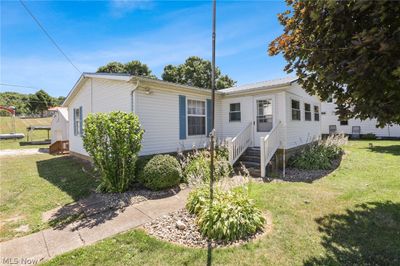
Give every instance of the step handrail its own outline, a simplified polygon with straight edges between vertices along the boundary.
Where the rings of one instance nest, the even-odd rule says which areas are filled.
[[[260,137],[260,152],[261,162],[260,166],[261,170],[261,177],[265,177],[266,175],[266,166],[270,161],[275,153],[281,145],[282,141],[281,140],[281,133],[282,125],[281,121],[278,121],[278,122],[269,133],[269,134],[264,137]]]
[[[227,148],[228,146],[229,157],[229,161],[232,166],[252,143],[252,122],[249,122],[247,126],[242,129],[234,138],[226,138]]]

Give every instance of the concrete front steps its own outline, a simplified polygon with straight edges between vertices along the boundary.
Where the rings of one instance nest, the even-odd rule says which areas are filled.
[[[241,168],[240,170],[242,164],[246,167],[252,177],[259,177],[261,176],[260,163],[261,162],[260,155],[260,148],[258,147],[250,147],[246,149],[246,150],[241,156],[235,165],[235,170],[240,172]]]

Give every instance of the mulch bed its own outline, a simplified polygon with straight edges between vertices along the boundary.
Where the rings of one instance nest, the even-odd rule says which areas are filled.
[[[231,242],[213,241],[201,236],[197,225],[195,221],[195,216],[191,214],[185,209],[180,210],[163,216],[148,223],[143,226],[146,232],[150,235],[164,241],[167,241],[172,243],[189,247],[203,248],[214,247],[224,247],[241,245],[259,238],[272,230],[272,219],[270,213],[266,213],[266,223],[263,231],[260,231],[253,235],[247,238]]]

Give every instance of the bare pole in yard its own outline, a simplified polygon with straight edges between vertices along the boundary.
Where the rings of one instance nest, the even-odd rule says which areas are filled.
[[[214,176],[214,152],[215,130],[215,124],[214,120],[215,116],[215,50],[216,28],[216,0],[213,0],[213,4],[212,35],[212,60],[211,83],[211,100],[212,104],[211,111],[211,127],[212,129],[210,135],[210,150],[211,154],[210,171],[210,198],[212,199],[213,194]]]
[[[211,81],[211,127],[212,129],[210,135],[210,150],[211,154],[210,165],[210,206],[209,210],[212,211],[213,204],[214,172],[214,154],[215,128],[215,124],[214,120],[215,116],[215,50],[216,28],[216,0],[213,0],[212,23],[212,58]],[[212,246],[210,241],[208,241],[207,265],[212,265]]]

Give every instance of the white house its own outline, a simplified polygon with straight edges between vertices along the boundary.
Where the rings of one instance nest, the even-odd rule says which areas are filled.
[[[68,109],[65,107],[54,107],[49,109],[49,111],[54,111],[54,112],[51,124],[51,144],[55,143],[57,141],[61,141],[68,140],[69,133],[68,120]]]
[[[84,73],[79,79],[62,105],[68,108],[68,115],[72,121],[69,125],[69,138],[70,154],[77,156],[84,157],[88,155],[84,149],[82,143],[83,120],[90,113],[116,111],[133,112],[138,115],[141,124],[145,131],[140,155],[175,152],[181,150],[190,150],[194,145],[201,148],[207,145],[209,134],[211,130],[211,94],[209,90],[152,79],[122,74],[90,73]],[[260,160],[256,167],[261,168],[261,175],[265,177],[265,166],[271,159],[277,149],[288,150],[301,146],[319,138],[321,134],[320,113],[320,103],[319,99],[306,93],[296,82],[296,78],[284,78],[225,89],[216,92],[215,118],[216,135],[219,140],[226,140],[229,148],[231,163],[235,163],[248,148],[255,147],[260,147],[258,152]]]
[[[377,119],[369,119],[365,120],[355,119],[344,120],[340,121],[338,117],[335,113],[337,105],[334,103],[334,99],[331,98],[326,102],[321,103],[321,126],[322,134],[342,133],[358,137],[361,135],[369,134],[371,133],[375,135],[380,138],[400,138],[400,125],[388,125],[383,128],[376,128],[377,123]]]

